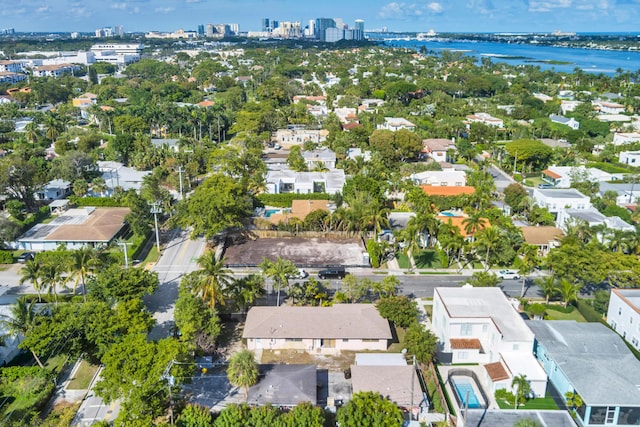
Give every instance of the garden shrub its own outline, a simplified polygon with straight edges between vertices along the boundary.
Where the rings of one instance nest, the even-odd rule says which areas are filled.
[[[0,251],[0,264],[9,264],[13,263],[13,255],[11,251]]]

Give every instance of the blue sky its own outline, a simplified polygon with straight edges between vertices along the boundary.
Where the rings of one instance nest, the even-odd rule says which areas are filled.
[[[640,32],[640,0],[399,0],[391,1],[367,0],[131,0],[0,0],[0,28],[13,28],[17,31],[90,31],[103,27],[122,25],[126,31],[172,31],[179,28],[196,30],[198,24],[217,23],[239,23],[241,31],[260,30],[261,18],[266,17],[282,21],[301,21],[305,26],[309,19],[319,17],[341,18],[352,27],[355,19],[364,19],[366,28],[388,27],[390,31],[426,31],[432,28],[440,32],[522,32],[526,31],[545,32],[556,30],[582,32]]]

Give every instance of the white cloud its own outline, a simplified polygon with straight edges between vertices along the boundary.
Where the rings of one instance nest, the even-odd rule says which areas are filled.
[[[111,4],[110,8],[112,9],[121,10],[125,10],[128,8],[128,4],[124,2],[119,3],[117,2],[112,4]]]
[[[172,7],[166,7],[164,8],[158,8],[154,9],[154,12],[161,13],[169,13],[174,11],[176,9]]]
[[[434,13],[441,13],[443,10],[443,8],[441,4],[436,2],[432,2],[427,5],[427,8]]]
[[[49,12],[49,7],[47,6],[43,6],[36,9],[35,8],[35,12],[41,14],[41,13],[45,13]]]
[[[549,12],[555,9],[564,8],[568,8],[572,6],[573,0],[558,0],[554,1],[540,0],[530,0],[528,10],[531,12]]]
[[[69,10],[74,17],[79,18],[84,18],[88,17],[92,14],[91,13],[87,8],[83,7],[71,7]]]

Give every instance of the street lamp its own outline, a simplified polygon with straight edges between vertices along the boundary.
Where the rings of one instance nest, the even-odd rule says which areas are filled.
[[[129,265],[128,261],[127,246],[129,243],[130,242],[123,241],[119,241],[118,244],[123,246],[124,257],[125,261],[125,268],[128,269]]]

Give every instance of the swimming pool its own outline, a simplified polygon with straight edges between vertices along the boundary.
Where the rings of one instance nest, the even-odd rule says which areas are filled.
[[[281,209],[266,209],[264,213],[264,215],[267,219],[268,218],[272,215],[277,213],[281,213]]]
[[[468,409],[478,409],[483,407],[475,393],[473,386],[469,383],[463,382],[454,382],[455,390],[459,397],[459,401],[461,402],[463,407],[467,404],[467,396],[468,398]]]

